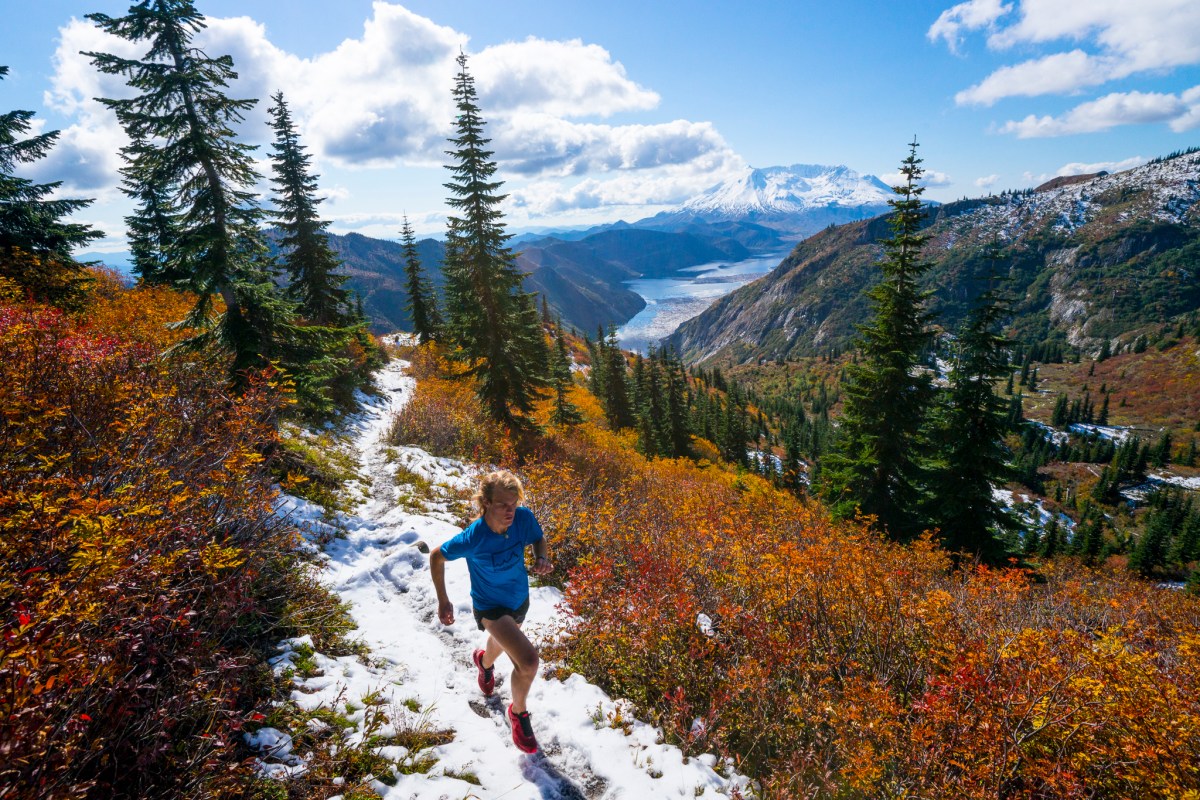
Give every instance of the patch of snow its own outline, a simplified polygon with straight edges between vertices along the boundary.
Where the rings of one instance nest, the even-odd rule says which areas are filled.
[[[1027,423],[1039,429],[1043,432],[1043,437],[1057,445],[1065,444],[1069,439],[1069,434],[1058,430],[1042,422],[1032,420]]]
[[[1066,531],[1068,540],[1075,529],[1075,521],[1067,515],[1061,512],[1054,513],[1044,507],[1043,500],[1033,495],[1021,492],[1016,493],[1005,489],[993,489],[993,497],[998,500],[1017,513],[1026,528],[1035,527],[1044,530],[1052,519],[1056,519],[1061,530]]]
[[[1161,473],[1148,475],[1148,477],[1155,481],[1195,491],[1200,491],[1200,476],[1187,477]]]
[[[302,775],[307,771],[307,763],[292,751],[293,743],[290,735],[275,728],[265,727],[251,733],[243,734],[243,738],[248,747],[259,754],[254,765],[260,776],[279,780]]]
[[[409,332],[397,332],[392,334],[388,334],[381,337],[381,340],[384,344],[403,347],[405,346],[414,347],[420,344],[419,336],[415,333]]]
[[[1119,443],[1122,443],[1128,439],[1131,434],[1130,429],[1124,427],[1114,426],[1107,426],[1083,423],[1074,423],[1068,426],[1068,430],[1086,435],[1093,434],[1097,435],[1101,438]]]

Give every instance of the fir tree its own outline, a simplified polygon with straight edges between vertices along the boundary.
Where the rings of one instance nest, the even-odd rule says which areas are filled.
[[[1164,430],[1159,440],[1150,455],[1150,460],[1153,465],[1157,467],[1162,467],[1170,463],[1173,444],[1172,438],[1169,430]]]
[[[1043,531],[1039,547],[1039,553],[1044,558],[1051,558],[1055,556],[1062,550],[1063,542],[1063,537],[1057,517],[1052,517]]]
[[[604,348],[604,337],[603,330],[598,327],[597,332],[597,338],[595,342],[585,336],[585,345],[589,353],[590,367],[588,374],[588,387],[591,393],[602,403],[605,395],[606,385],[604,377],[604,370],[607,362],[607,358]]]
[[[90,205],[92,200],[74,199],[46,199],[61,183],[38,184],[12,174],[16,165],[32,163],[46,156],[59,135],[57,130],[26,138],[34,111],[14,110],[0,116],[0,279],[8,279],[38,300],[66,307],[74,307],[81,301],[83,288],[89,280],[85,267],[72,259],[71,250],[103,235],[88,226],[66,222],[64,218]],[[7,75],[8,68],[0,65],[0,81]]]
[[[223,91],[236,76],[230,57],[212,58],[192,45],[192,36],[206,25],[191,0],[144,0],[119,19],[102,14],[86,15],[104,31],[132,42],[149,41],[149,49],[141,61],[93,51],[86,53],[101,72],[125,76],[136,97],[99,100],[115,113],[132,143],[121,151],[125,159],[123,191],[141,204],[129,226],[138,231],[140,277],[151,283],[167,283],[196,294],[197,302],[184,323],[204,332],[190,341],[196,346],[214,338],[232,353],[231,372],[237,382],[249,370],[284,356],[294,341],[293,308],[277,293],[259,226],[263,215],[255,200],[254,187],[259,178],[250,155],[254,148],[237,141],[231,128],[257,100],[228,98]],[[219,296],[226,309],[218,315],[213,304]]]
[[[1171,564],[1183,566],[1200,558],[1200,509],[1193,510],[1189,504],[1187,517],[1182,523],[1179,531],[1172,544],[1168,559]]]
[[[686,395],[687,391],[686,378],[681,361],[673,351],[660,351],[666,385],[666,437],[669,443],[669,452],[671,456],[680,457],[690,454],[691,434]]]
[[[631,385],[632,391],[632,399],[635,417],[635,425],[638,435],[636,447],[644,455],[650,458],[660,455],[658,438],[655,434],[655,422],[656,408],[645,360],[641,354],[635,354]]]
[[[1069,400],[1065,394],[1060,394],[1057,399],[1052,413],[1051,424],[1054,427],[1064,427],[1071,422],[1070,415]]]
[[[529,426],[528,416],[540,389],[548,384],[548,351],[532,296],[522,290],[523,276],[516,267],[499,207],[505,195],[497,194],[503,183],[493,179],[497,168],[487,144],[473,77],[468,73],[466,54],[460,54],[453,95],[458,111],[450,154],[454,163],[447,166],[454,178],[444,186],[452,193],[447,202],[458,215],[448,217],[445,266],[448,339],[457,347],[456,356],[470,363],[469,373],[478,377],[478,395],[492,419],[512,426]]]
[[[1005,555],[1004,537],[1016,530],[1017,523],[1005,505],[994,496],[994,489],[1011,479],[1010,454],[1003,440],[1007,427],[1008,404],[995,394],[995,386],[1008,370],[1006,349],[1009,342],[996,331],[1006,310],[990,286],[980,296],[959,333],[956,344],[957,352],[949,378],[949,385],[936,416],[934,439],[938,456],[930,477],[930,504],[928,516],[939,529],[947,549],[970,552],[993,563]],[[994,261],[998,257],[994,249],[989,257]]]
[[[1173,514],[1168,508],[1150,513],[1146,523],[1129,558],[1129,568],[1147,578],[1166,564],[1173,530]]]
[[[627,368],[625,356],[619,345],[614,326],[610,326],[602,351],[604,362],[603,372],[604,392],[601,398],[609,424],[613,429],[632,428],[636,422],[627,376]]]
[[[1196,438],[1192,437],[1187,448],[1183,450],[1177,462],[1180,466],[1196,466],[1197,456],[1197,445]]]
[[[731,380],[727,383],[728,389],[724,411],[718,429],[718,446],[724,459],[732,463],[744,466],[749,466],[748,444],[750,436],[748,424],[745,399],[740,387],[736,382]]]
[[[413,325],[414,332],[423,343],[436,339],[442,326],[442,322],[432,285],[424,275],[417,250],[413,231],[405,215],[401,231],[401,240],[405,263],[406,285],[409,297],[408,308]]]
[[[552,424],[563,426],[576,425],[584,420],[580,411],[567,397],[567,390],[573,383],[570,363],[560,322],[555,328],[555,343],[551,358],[551,387],[554,393],[554,406],[550,419]]]
[[[279,362],[294,383],[301,415],[317,419],[328,418],[338,406],[345,408],[353,404],[354,390],[370,384],[370,371],[380,360],[361,308],[343,285],[349,277],[337,273],[342,263],[330,246],[326,230],[329,224],[318,216],[317,177],[309,173],[311,160],[301,144],[282,92],[276,94],[269,110],[275,135],[272,156],[275,211],[269,212],[282,234],[278,243],[283,265],[290,279],[285,295],[296,307],[298,325]],[[355,352],[368,354],[366,358],[355,357]]]
[[[825,480],[823,493],[838,518],[858,512],[872,516],[891,536],[905,540],[925,527],[920,515],[924,477],[919,454],[923,445],[921,432],[933,395],[930,377],[917,369],[931,341],[925,304],[928,294],[918,288],[917,280],[930,266],[920,255],[927,236],[921,233],[923,187],[917,185],[922,173],[914,141],[901,167],[906,184],[893,188],[900,198],[890,200],[892,237],[884,240],[883,281],[867,292],[875,312],[871,322],[859,327],[861,360],[848,368],[844,386],[845,404],[836,448],[823,465]]]
[[[1098,561],[1104,545],[1103,527],[1103,516],[1097,513],[1085,515],[1085,520],[1076,534],[1077,544],[1077,551],[1086,563],[1093,565]]]
[[[269,109],[275,138],[272,155],[275,210],[270,215],[282,233],[279,243],[282,263],[290,278],[286,296],[297,304],[299,313],[304,319],[319,325],[339,327],[351,323],[353,313],[348,290],[342,287],[348,277],[335,272],[342,264],[329,245],[326,230],[329,224],[318,216],[317,177],[310,174],[311,159],[301,144],[283,95],[280,91],[272,98],[273,104]]]

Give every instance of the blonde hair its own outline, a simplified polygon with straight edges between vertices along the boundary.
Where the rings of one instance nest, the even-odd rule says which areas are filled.
[[[497,491],[505,491],[515,494],[519,502],[525,498],[523,486],[519,478],[509,470],[499,470],[483,475],[480,479],[479,485],[471,501],[476,518],[482,517],[486,510],[486,505],[494,500]]]

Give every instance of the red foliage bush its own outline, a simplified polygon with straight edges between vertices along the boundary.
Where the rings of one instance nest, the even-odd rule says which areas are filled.
[[[570,569],[563,591],[571,613],[555,651],[572,668],[656,717],[674,741],[691,748],[698,736],[760,779],[769,797],[1196,797],[1200,784],[1200,602],[1179,592],[1156,589],[1117,573],[1097,572],[1070,564],[1050,565],[1039,583],[1021,569],[953,571],[946,555],[926,540],[902,548],[860,527],[832,523],[823,511],[752,478],[678,461],[645,461],[616,436],[587,425],[556,436],[540,464],[525,469],[531,505],[551,540],[557,563]]]
[[[102,282],[86,317],[72,318],[50,308],[26,304],[0,306],[0,694],[0,797],[194,797],[237,793],[237,749],[229,747],[251,679],[247,627],[260,610],[256,583],[268,563],[288,547],[292,537],[271,516],[273,493],[262,455],[272,446],[279,396],[267,376],[253,376],[241,397],[226,394],[221,367],[159,355],[177,336],[164,328],[187,300],[164,290],[119,290]]]

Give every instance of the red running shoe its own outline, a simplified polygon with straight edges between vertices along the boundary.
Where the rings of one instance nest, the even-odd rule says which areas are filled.
[[[523,752],[532,754],[537,752],[538,748],[537,742],[532,729],[529,712],[514,713],[510,703],[505,712],[512,731],[513,741],[517,748]]]
[[[484,695],[490,697],[494,690],[495,685],[494,668],[485,668],[482,661],[485,650],[479,649],[474,651],[473,656],[473,661],[476,666],[478,671],[477,680],[479,687]]]

